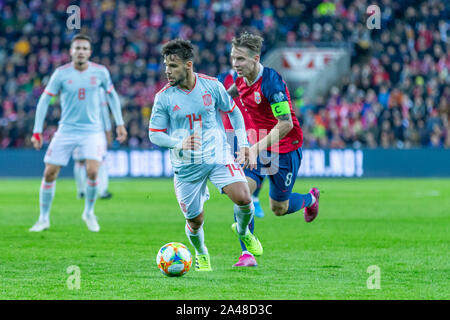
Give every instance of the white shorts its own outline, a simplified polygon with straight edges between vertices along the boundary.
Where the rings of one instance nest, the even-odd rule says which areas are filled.
[[[85,159],[81,153],[80,151],[80,147],[76,147],[73,151],[72,153],[72,157],[74,161],[84,161]],[[107,146],[105,146],[105,151],[104,153],[101,161],[104,162],[106,158],[107,154]],[[105,138],[106,140],[106,137]]]
[[[54,136],[48,148],[44,158],[44,162],[47,163],[60,166],[66,166],[68,163],[75,149],[77,150],[76,160],[96,160],[101,162],[106,151],[106,140],[104,132],[101,132],[89,135],[63,134],[57,131]]]
[[[223,194],[223,188],[228,185],[237,182],[243,182],[247,183],[243,170],[238,164],[232,163],[234,164],[212,166],[211,170],[203,179],[192,182],[179,181],[175,175],[174,180],[174,184],[177,200],[186,219],[192,219],[198,216],[203,210],[203,205],[210,198],[207,182],[208,178]]]

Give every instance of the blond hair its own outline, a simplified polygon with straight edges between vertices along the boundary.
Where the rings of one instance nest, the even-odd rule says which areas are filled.
[[[234,37],[232,40],[232,45],[236,47],[242,47],[247,48],[250,52],[251,54],[256,55],[260,55],[261,53],[262,45],[264,40],[261,36],[253,34],[247,32],[243,32],[238,38]]]

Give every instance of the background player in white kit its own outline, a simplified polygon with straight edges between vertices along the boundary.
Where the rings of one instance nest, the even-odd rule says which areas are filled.
[[[76,185],[78,199],[83,199],[86,192],[86,180],[87,176],[86,171],[86,164],[85,159],[82,159],[78,146],[73,152],[74,168],[73,168]],[[98,170],[98,197],[101,199],[110,199],[113,195],[108,191],[109,179],[106,161],[107,149],[106,149],[100,166]],[[108,104],[105,91],[101,86],[100,91],[101,117],[103,127],[106,137],[106,147],[111,144],[112,136],[111,132],[112,128]]]
[[[107,94],[107,99],[113,114],[117,127],[117,140],[121,142],[125,141],[127,134],[122,117],[119,98],[111,81],[110,74],[104,66],[93,63],[88,60],[92,53],[90,37],[83,35],[77,35],[72,40],[70,50],[72,62],[56,69],[39,100],[37,108],[32,140],[34,147],[39,150],[43,145],[42,134],[45,117],[51,97],[61,92],[61,116],[57,130],[48,148],[44,159],[45,165],[44,176],[41,184],[39,197],[40,203],[40,215],[38,221],[29,231],[40,232],[50,227],[49,215],[55,192],[55,182],[61,167],[67,165],[74,149],[78,147],[82,158],[86,159],[87,181],[85,200],[85,206],[82,217],[90,231],[98,232],[100,228],[94,213],[94,207],[97,196],[97,176],[99,167],[106,148],[106,143],[100,116],[100,106],[99,93],[100,87],[104,88]]]
[[[254,208],[246,179],[240,166],[235,161],[226,137],[219,110],[227,112],[238,139],[241,155],[238,161],[246,164],[248,147],[244,121],[241,113],[221,83],[215,78],[193,72],[194,48],[188,40],[176,39],[165,44],[162,49],[162,53],[166,67],[166,75],[169,83],[156,95],[149,126],[149,137],[153,143],[171,149],[170,156],[174,173],[174,180],[176,196],[186,220],[185,232],[196,253],[196,271],[212,271],[210,257],[204,239],[203,223],[204,219],[203,204],[209,197],[207,182],[208,178],[222,193],[226,194],[235,204],[237,230],[240,238],[246,245],[262,252],[262,247],[259,241],[249,230],[248,225],[254,214]]]

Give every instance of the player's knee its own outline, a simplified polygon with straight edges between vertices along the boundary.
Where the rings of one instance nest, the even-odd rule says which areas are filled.
[[[242,206],[249,205],[252,201],[251,197],[249,192],[247,193],[241,194],[235,199],[235,203],[239,206]]]
[[[86,168],[86,174],[88,178],[92,180],[96,180],[97,179],[98,171],[98,170],[99,169],[90,167]]]
[[[44,180],[47,182],[52,182],[56,180],[58,173],[58,171],[54,169],[50,168],[46,168],[44,172]]]
[[[189,219],[188,218],[187,223],[192,230],[195,231],[199,229],[203,224],[203,217],[200,217],[200,216],[193,219]]]
[[[281,216],[285,215],[285,214],[287,210],[288,209],[283,206],[278,205],[274,204],[271,204],[271,211],[277,216]]]

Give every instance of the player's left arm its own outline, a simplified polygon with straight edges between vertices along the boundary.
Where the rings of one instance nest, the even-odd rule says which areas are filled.
[[[102,83],[103,87],[106,92],[106,100],[110,109],[112,113],[116,124],[116,128],[117,140],[121,143],[125,141],[127,137],[127,133],[126,129],[124,125],[124,121],[122,116],[120,100],[118,95],[112,83],[109,72],[105,67],[105,77]]]
[[[237,87],[235,83],[233,83],[228,89],[227,91],[229,95],[233,98],[235,98],[239,96],[239,93]]]
[[[286,86],[280,75],[272,70],[272,72],[262,87],[262,91],[264,95],[270,103],[273,116],[278,120],[277,124],[272,129],[269,134],[255,144],[250,149],[250,157],[252,158],[259,154],[259,153],[276,144],[281,140],[292,130],[294,126],[291,114],[291,108],[287,93]],[[255,168],[257,166],[249,165],[250,169]]]
[[[101,115],[103,127],[107,140],[107,144],[110,145],[112,141],[112,132],[111,134],[112,127],[108,105],[106,101],[106,95],[105,90],[101,89],[100,97],[101,105]]]
[[[225,112],[228,116],[231,124],[235,132],[240,150],[237,154],[238,154],[238,162],[242,164],[247,165],[249,161],[248,154],[249,156],[249,146],[244,119],[240,110],[237,106],[232,97],[228,94],[223,85],[219,81],[218,85],[219,101],[218,105],[221,110]]]

